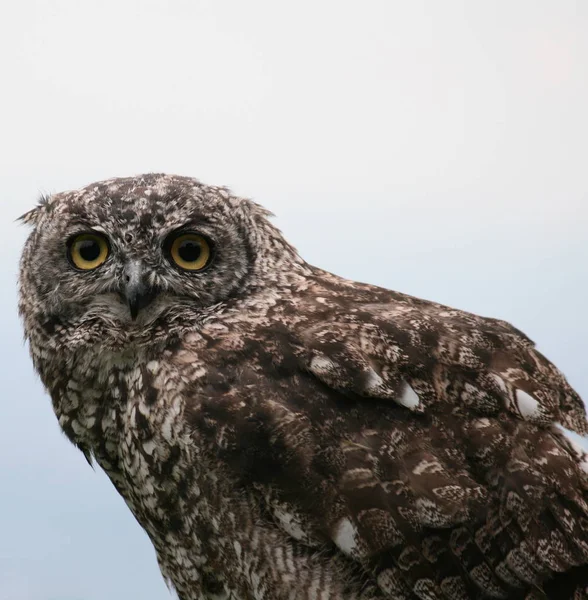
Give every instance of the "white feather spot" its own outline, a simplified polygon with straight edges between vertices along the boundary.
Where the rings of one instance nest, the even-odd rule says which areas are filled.
[[[540,415],[540,406],[538,401],[530,395],[522,390],[518,389],[516,391],[516,398],[519,412],[524,419],[532,419]]]
[[[150,456],[152,455],[156,446],[156,445],[155,441],[151,440],[149,441],[148,441],[143,444],[143,448],[146,454]]]
[[[312,358],[310,365],[310,369],[314,372],[318,374],[331,373],[335,368],[335,364],[329,359],[323,356],[317,355]]]
[[[443,472],[443,467],[439,461],[435,457],[430,459],[424,459],[419,462],[420,463],[413,468],[413,473],[417,475],[439,473]]]
[[[490,377],[492,378],[503,393],[507,393],[507,387],[506,383],[503,379],[503,378],[494,373],[490,373]]]
[[[416,409],[419,405],[420,401],[419,397],[412,387],[405,381],[400,394],[396,399],[396,402],[401,405],[412,410]]]
[[[384,384],[384,382],[380,375],[374,371],[375,370],[370,369],[367,374],[365,386],[365,390],[369,392],[370,391],[376,391],[380,389]]]
[[[357,541],[358,533],[356,528],[348,518],[342,518],[336,527],[333,540],[338,547],[346,554],[352,556],[357,551]]]
[[[152,360],[154,361],[149,361],[146,366],[147,370],[154,376],[157,372],[159,368],[159,363],[160,362]]]
[[[472,422],[472,426],[477,429],[483,429],[488,427],[492,424],[491,423],[489,419],[484,417],[484,418],[477,419]]]
[[[579,435],[569,430],[560,424],[556,424],[556,427],[566,439],[574,453],[577,460],[579,468],[585,473],[588,474],[588,454],[580,444],[576,442],[576,439],[582,439]],[[582,442],[585,444],[587,440],[583,439]]]
[[[315,576],[312,580],[310,587],[308,589],[308,596],[309,600],[319,600],[318,592],[320,587],[321,581],[320,577]]]
[[[161,434],[164,439],[169,442],[172,441],[173,431],[172,432],[173,421],[173,417],[171,418],[166,418],[163,423],[161,427]]]
[[[77,420],[73,419],[71,422],[71,426],[74,432],[77,436],[81,436],[86,431],[85,429]]]
[[[301,526],[301,523],[299,517],[285,510],[281,507],[276,507],[274,510],[274,515],[281,525],[284,530],[295,539],[299,541],[305,539],[306,535]]]

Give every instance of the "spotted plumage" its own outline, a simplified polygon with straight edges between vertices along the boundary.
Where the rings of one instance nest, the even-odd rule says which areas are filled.
[[[588,598],[588,515],[587,458],[562,432],[560,425],[584,435],[588,429],[582,402],[557,369],[538,352],[526,336],[503,321],[481,317],[377,287],[345,280],[307,264],[268,219],[269,213],[255,203],[189,178],[161,174],[98,182],[80,190],[52,195],[23,217],[33,228],[23,253],[20,280],[20,309],[34,364],[52,398],[54,410],[67,437],[104,469],[154,544],[161,569],[182,600],[420,600]]]

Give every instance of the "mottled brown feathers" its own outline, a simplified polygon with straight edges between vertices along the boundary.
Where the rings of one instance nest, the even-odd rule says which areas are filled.
[[[154,544],[161,569],[183,600],[416,600],[587,598],[588,594],[588,484],[586,455],[568,440],[559,425],[584,435],[588,432],[583,403],[564,378],[526,336],[508,324],[332,275],[306,264],[267,219],[268,213],[255,203],[191,179],[157,174],[95,183],[83,189],[52,196],[24,219],[35,227],[22,256],[20,308],[34,364],[51,396],[60,425],[71,441],[103,467]],[[168,233],[187,227],[209,236],[218,250],[211,266],[200,274],[187,274],[171,268],[162,246]],[[65,258],[65,239],[82,227],[106,234],[113,251],[103,267],[82,275],[71,269]],[[123,300],[125,264],[141,264],[147,283],[160,291],[156,299],[133,320]]]

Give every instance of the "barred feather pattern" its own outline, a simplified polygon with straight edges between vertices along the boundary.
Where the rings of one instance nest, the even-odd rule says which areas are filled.
[[[586,435],[587,424],[582,401],[562,376],[525,335],[508,324],[366,284],[346,280],[306,264],[267,219],[267,213],[253,203],[188,178],[150,175],[105,182],[48,199],[25,219],[35,227],[22,258],[20,307],[35,366],[48,390],[63,432],[91,459],[100,463],[154,544],[161,570],[182,600],[420,600],[588,598],[588,460],[568,438],[561,427]],[[45,287],[46,270],[30,265],[41,249],[56,247],[69,214],[96,222],[112,237],[156,240],[155,228],[169,229],[186,220],[181,211],[206,215],[209,228],[222,227],[227,245],[246,235],[240,248],[247,248],[239,289],[227,288],[225,276],[238,253],[219,254],[219,265],[179,290],[177,280],[167,281],[162,300],[133,322],[114,295],[100,301],[100,312],[85,298],[57,297]],[[55,282],[70,275],[54,272]],[[146,242],[142,252],[156,251]]]

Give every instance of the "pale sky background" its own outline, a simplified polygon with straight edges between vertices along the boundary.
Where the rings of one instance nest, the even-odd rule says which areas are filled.
[[[587,399],[588,267],[588,2],[563,0],[435,1],[361,1],[117,0],[11,0],[0,8],[0,220],[1,358],[4,396],[0,401],[0,600],[164,600],[171,598],[160,576],[150,543],[104,475],[93,471],[60,433],[49,403],[29,363],[16,312],[15,284],[18,255],[27,232],[13,220],[35,203],[39,193],[75,188],[103,178],[157,170],[192,175],[256,199],[276,213],[278,224],[309,261],[348,277],[375,283],[486,315],[507,319],[528,333]]]

